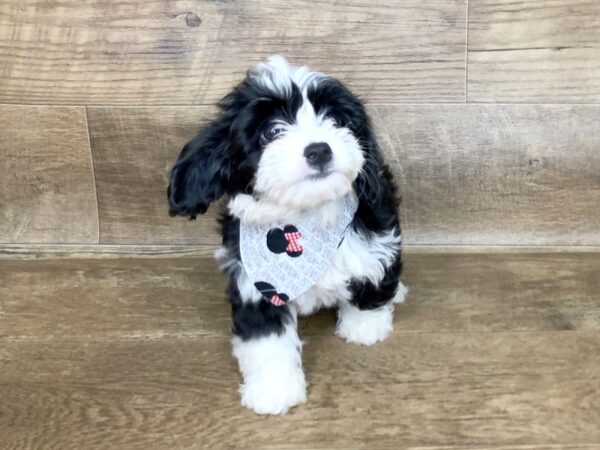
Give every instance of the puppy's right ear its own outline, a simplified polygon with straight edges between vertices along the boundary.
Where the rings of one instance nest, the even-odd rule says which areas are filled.
[[[187,216],[193,219],[199,214],[204,214],[211,203],[217,200],[226,192],[228,183],[232,176],[232,165],[229,148],[229,124],[217,119],[200,132],[196,137],[184,146],[175,165],[172,169],[168,188],[169,212],[171,216]]]

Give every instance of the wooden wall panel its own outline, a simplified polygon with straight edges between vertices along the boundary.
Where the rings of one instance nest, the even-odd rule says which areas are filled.
[[[299,63],[311,64],[320,70],[333,72],[371,101],[464,101],[465,38],[466,0],[430,0],[425,8],[420,0],[369,2],[354,0],[339,3],[319,0],[281,2],[277,0],[211,1],[138,0],[92,1],[65,0],[60,2],[4,0],[0,5],[0,101],[19,103],[102,104],[211,104],[238,82],[248,68],[273,53],[283,53]]]
[[[600,198],[600,129],[600,108],[592,106],[474,105],[371,105],[369,110],[373,117],[382,146],[401,187],[403,202],[401,208],[405,243],[425,245],[600,245],[600,210],[597,206]],[[169,169],[181,147],[211,110],[207,108],[168,108],[90,108],[89,114],[100,209],[101,242],[107,244],[175,244],[188,243],[216,245],[218,241],[213,213],[194,222],[168,218],[165,191]]]
[[[419,106],[376,106],[370,108],[380,139],[401,187],[403,202],[401,209],[406,243],[436,245],[600,245],[600,129],[600,107],[587,106],[495,105],[423,105]]]
[[[85,110],[81,107],[33,107],[0,105],[0,243],[98,243],[98,218],[90,152],[85,117]]]
[[[469,0],[468,63],[468,100],[475,102],[596,102],[600,101],[600,2],[587,0]]]
[[[87,109],[95,167],[100,219],[100,243],[105,244],[201,244],[217,245],[218,241],[215,207],[205,216],[199,216],[195,222],[182,218],[171,218],[168,214],[167,188],[170,170],[184,144],[196,133],[200,126],[214,110],[208,107],[113,108],[96,107]]]

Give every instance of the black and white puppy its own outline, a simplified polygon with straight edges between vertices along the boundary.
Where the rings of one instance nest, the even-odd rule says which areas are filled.
[[[222,220],[223,244],[216,256],[230,280],[228,290],[233,316],[233,354],[237,358],[243,378],[241,404],[261,414],[282,414],[295,405],[305,402],[307,385],[302,368],[300,340],[297,333],[297,316],[311,313],[322,307],[335,307],[338,311],[337,334],[349,342],[368,345],[384,340],[392,330],[394,303],[402,302],[407,290],[399,280],[402,266],[396,188],[379,150],[367,115],[361,102],[338,80],[307,68],[291,66],[279,55],[247,72],[247,78],[219,103],[221,113],[185,146],[172,170],[168,192],[171,214],[191,217],[205,213],[210,204],[223,196],[228,197]],[[319,277],[297,299],[278,293],[279,287],[267,293],[273,286],[251,279],[240,250],[240,229],[246,226],[269,227],[269,248],[283,261],[302,261],[304,250],[298,225],[308,213],[324,231],[339,224],[348,198],[354,202],[351,219],[327,263],[320,267]],[[296,236],[289,244],[284,240],[290,236]]]

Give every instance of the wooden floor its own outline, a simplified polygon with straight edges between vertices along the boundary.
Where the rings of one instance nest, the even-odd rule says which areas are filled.
[[[393,449],[599,449],[600,441],[600,253],[476,253],[448,254],[436,252],[406,254],[405,282],[412,288],[406,303],[397,308],[394,334],[385,342],[369,348],[347,344],[334,335],[335,315],[329,310],[301,320],[301,334],[305,341],[304,364],[309,383],[308,403],[281,417],[260,417],[240,407],[237,390],[240,378],[230,351],[229,311],[223,295],[224,281],[211,260],[201,258],[0,260],[0,448],[5,449],[28,448],[127,449],[142,448]]]

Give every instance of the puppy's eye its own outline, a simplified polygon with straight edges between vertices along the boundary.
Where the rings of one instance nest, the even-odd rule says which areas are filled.
[[[284,131],[284,128],[280,125],[275,124],[268,127],[267,128],[263,133],[263,139],[268,142],[269,142],[273,140],[280,134]]]

